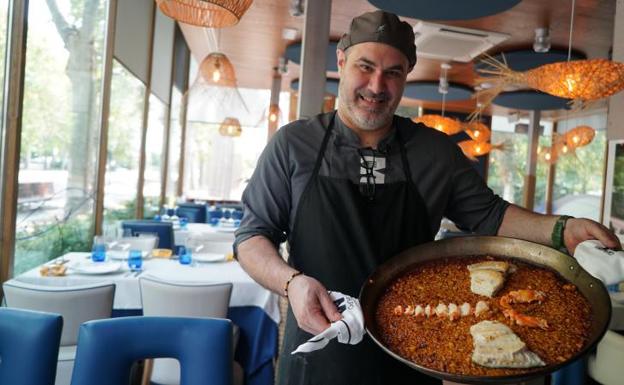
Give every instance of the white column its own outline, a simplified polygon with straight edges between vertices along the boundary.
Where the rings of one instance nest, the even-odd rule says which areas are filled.
[[[533,211],[534,207],[536,178],[537,152],[540,132],[539,133],[541,113],[538,109],[530,112],[528,134],[528,150],[525,179],[524,182],[523,205],[526,209]]]
[[[321,113],[325,91],[326,67],[326,53],[329,40],[329,32],[331,8],[331,0],[307,0],[305,7],[305,19],[304,26],[299,87],[298,112],[297,114],[298,118],[308,118]]]

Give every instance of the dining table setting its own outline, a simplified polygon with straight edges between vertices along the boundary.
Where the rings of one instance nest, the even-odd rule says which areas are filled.
[[[112,282],[116,285],[113,307],[113,316],[142,315],[141,295],[139,281],[143,277],[150,277],[170,282],[185,283],[220,283],[229,282],[233,284],[227,317],[240,327],[240,337],[236,352],[236,359],[243,366],[246,384],[273,384],[273,360],[277,355],[277,332],[280,319],[278,296],[258,284],[247,274],[224,246],[225,242],[216,242],[217,246],[203,250],[204,243],[193,243],[192,232],[187,232],[185,240],[187,246],[181,245],[165,254],[162,249],[144,250],[107,250],[103,259],[95,250],[91,252],[70,252],[17,276],[13,280],[44,286],[75,286],[106,282]],[[196,237],[202,231],[194,233]]]

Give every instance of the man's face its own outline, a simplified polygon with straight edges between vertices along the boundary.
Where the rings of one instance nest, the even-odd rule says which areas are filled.
[[[397,49],[386,44],[370,42],[365,42],[350,47],[346,53],[341,50],[337,50],[338,66],[340,75],[339,96],[339,109],[341,117],[350,128],[370,131],[385,128],[391,124],[393,115],[402,97],[407,74],[409,71],[407,58]]]

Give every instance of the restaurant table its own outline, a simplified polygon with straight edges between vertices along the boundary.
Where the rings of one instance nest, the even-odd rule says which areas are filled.
[[[245,374],[245,383],[249,385],[268,385],[274,383],[273,360],[278,352],[278,326],[280,319],[278,296],[263,288],[249,277],[236,261],[215,263],[196,263],[192,265],[181,265],[177,260],[156,258],[144,259],[143,269],[139,274],[130,272],[124,261],[119,270],[108,274],[78,274],[70,267],[78,263],[89,262],[90,253],[82,252],[71,252],[59,258],[70,260],[67,264],[70,268],[67,275],[60,277],[42,277],[39,272],[39,266],[15,278],[20,281],[42,285],[68,286],[89,284],[100,282],[112,282],[116,284],[114,303],[114,316],[143,314],[138,278],[144,275],[177,282],[231,282],[233,285],[228,316],[241,330],[235,358],[243,367]]]

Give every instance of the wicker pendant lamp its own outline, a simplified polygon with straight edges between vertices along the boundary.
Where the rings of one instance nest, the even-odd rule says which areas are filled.
[[[555,164],[559,157],[559,152],[557,148],[557,146],[550,146],[546,147],[541,147],[538,151],[539,159],[544,161],[545,162],[550,165]]]
[[[225,54],[218,52],[213,52],[204,58],[200,65],[199,70],[200,77],[202,81],[210,85],[225,87],[237,87],[237,81],[233,65],[232,64]]]
[[[570,130],[563,135],[564,141],[568,147],[574,149],[588,145],[593,139],[595,135],[595,131],[592,127],[585,125],[581,125]]]
[[[480,74],[489,75],[476,78],[476,83],[490,83],[492,87],[478,91],[477,95],[484,96],[485,105],[489,104],[496,96],[506,88],[511,86],[523,88],[532,88],[556,96],[573,100],[575,104],[580,105],[610,96],[624,90],[624,63],[616,62],[605,59],[595,59],[553,63],[544,65],[524,72],[517,72],[512,70],[504,64],[491,57],[483,60],[490,68],[477,70]]]
[[[475,80],[477,84],[488,84],[492,87],[478,91],[477,96],[485,96],[483,106],[472,113],[469,118],[473,119],[482,111],[483,107],[487,105],[507,87],[532,88],[558,97],[571,99],[571,104],[577,108],[582,108],[590,102],[605,98],[624,90],[624,63],[617,62],[605,59],[595,59],[571,61],[572,37],[574,22],[575,1],[573,0],[571,12],[568,48],[568,58],[566,62],[561,62],[546,64],[524,72],[517,72],[512,70],[505,64],[487,55],[483,62],[488,68],[479,69],[478,72],[483,75]]]
[[[450,135],[456,134],[462,131],[463,128],[458,120],[446,117],[445,116],[445,109],[446,95],[448,92],[449,84],[447,74],[448,70],[452,67],[447,63],[443,63],[440,65],[441,69],[438,92],[442,95],[442,108],[441,115],[433,114],[429,114],[418,117],[414,117],[412,120],[417,123],[421,123],[427,126]]]
[[[159,9],[166,15],[180,22],[201,27],[219,28],[232,26],[238,23],[241,18],[250,6],[253,0],[156,0]]]
[[[418,117],[414,117],[412,120],[417,123],[421,123],[427,126],[435,129],[439,131],[443,132],[448,135],[453,135],[461,132],[463,128],[458,120],[434,114],[428,114]]]
[[[239,137],[242,133],[242,128],[238,119],[233,117],[229,117],[224,119],[219,128],[219,133],[223,136],[235,137]]]
[[[474,161],[477,161],[477,156],[481,156],[487,154],[493,149],[502,149],[503,145],[502,144],[494,145],[488,142],[480,142],[473,140],[465,140],[458,143],[459,146],[463,152],[466,156],[468,158]]]
[[[463,124],[463,128],[466,133],[470,136],[470,138],[477,142],[489,142],[491,135],[491,131],[486,125],[481,122],[477,121],[468,122]]]

